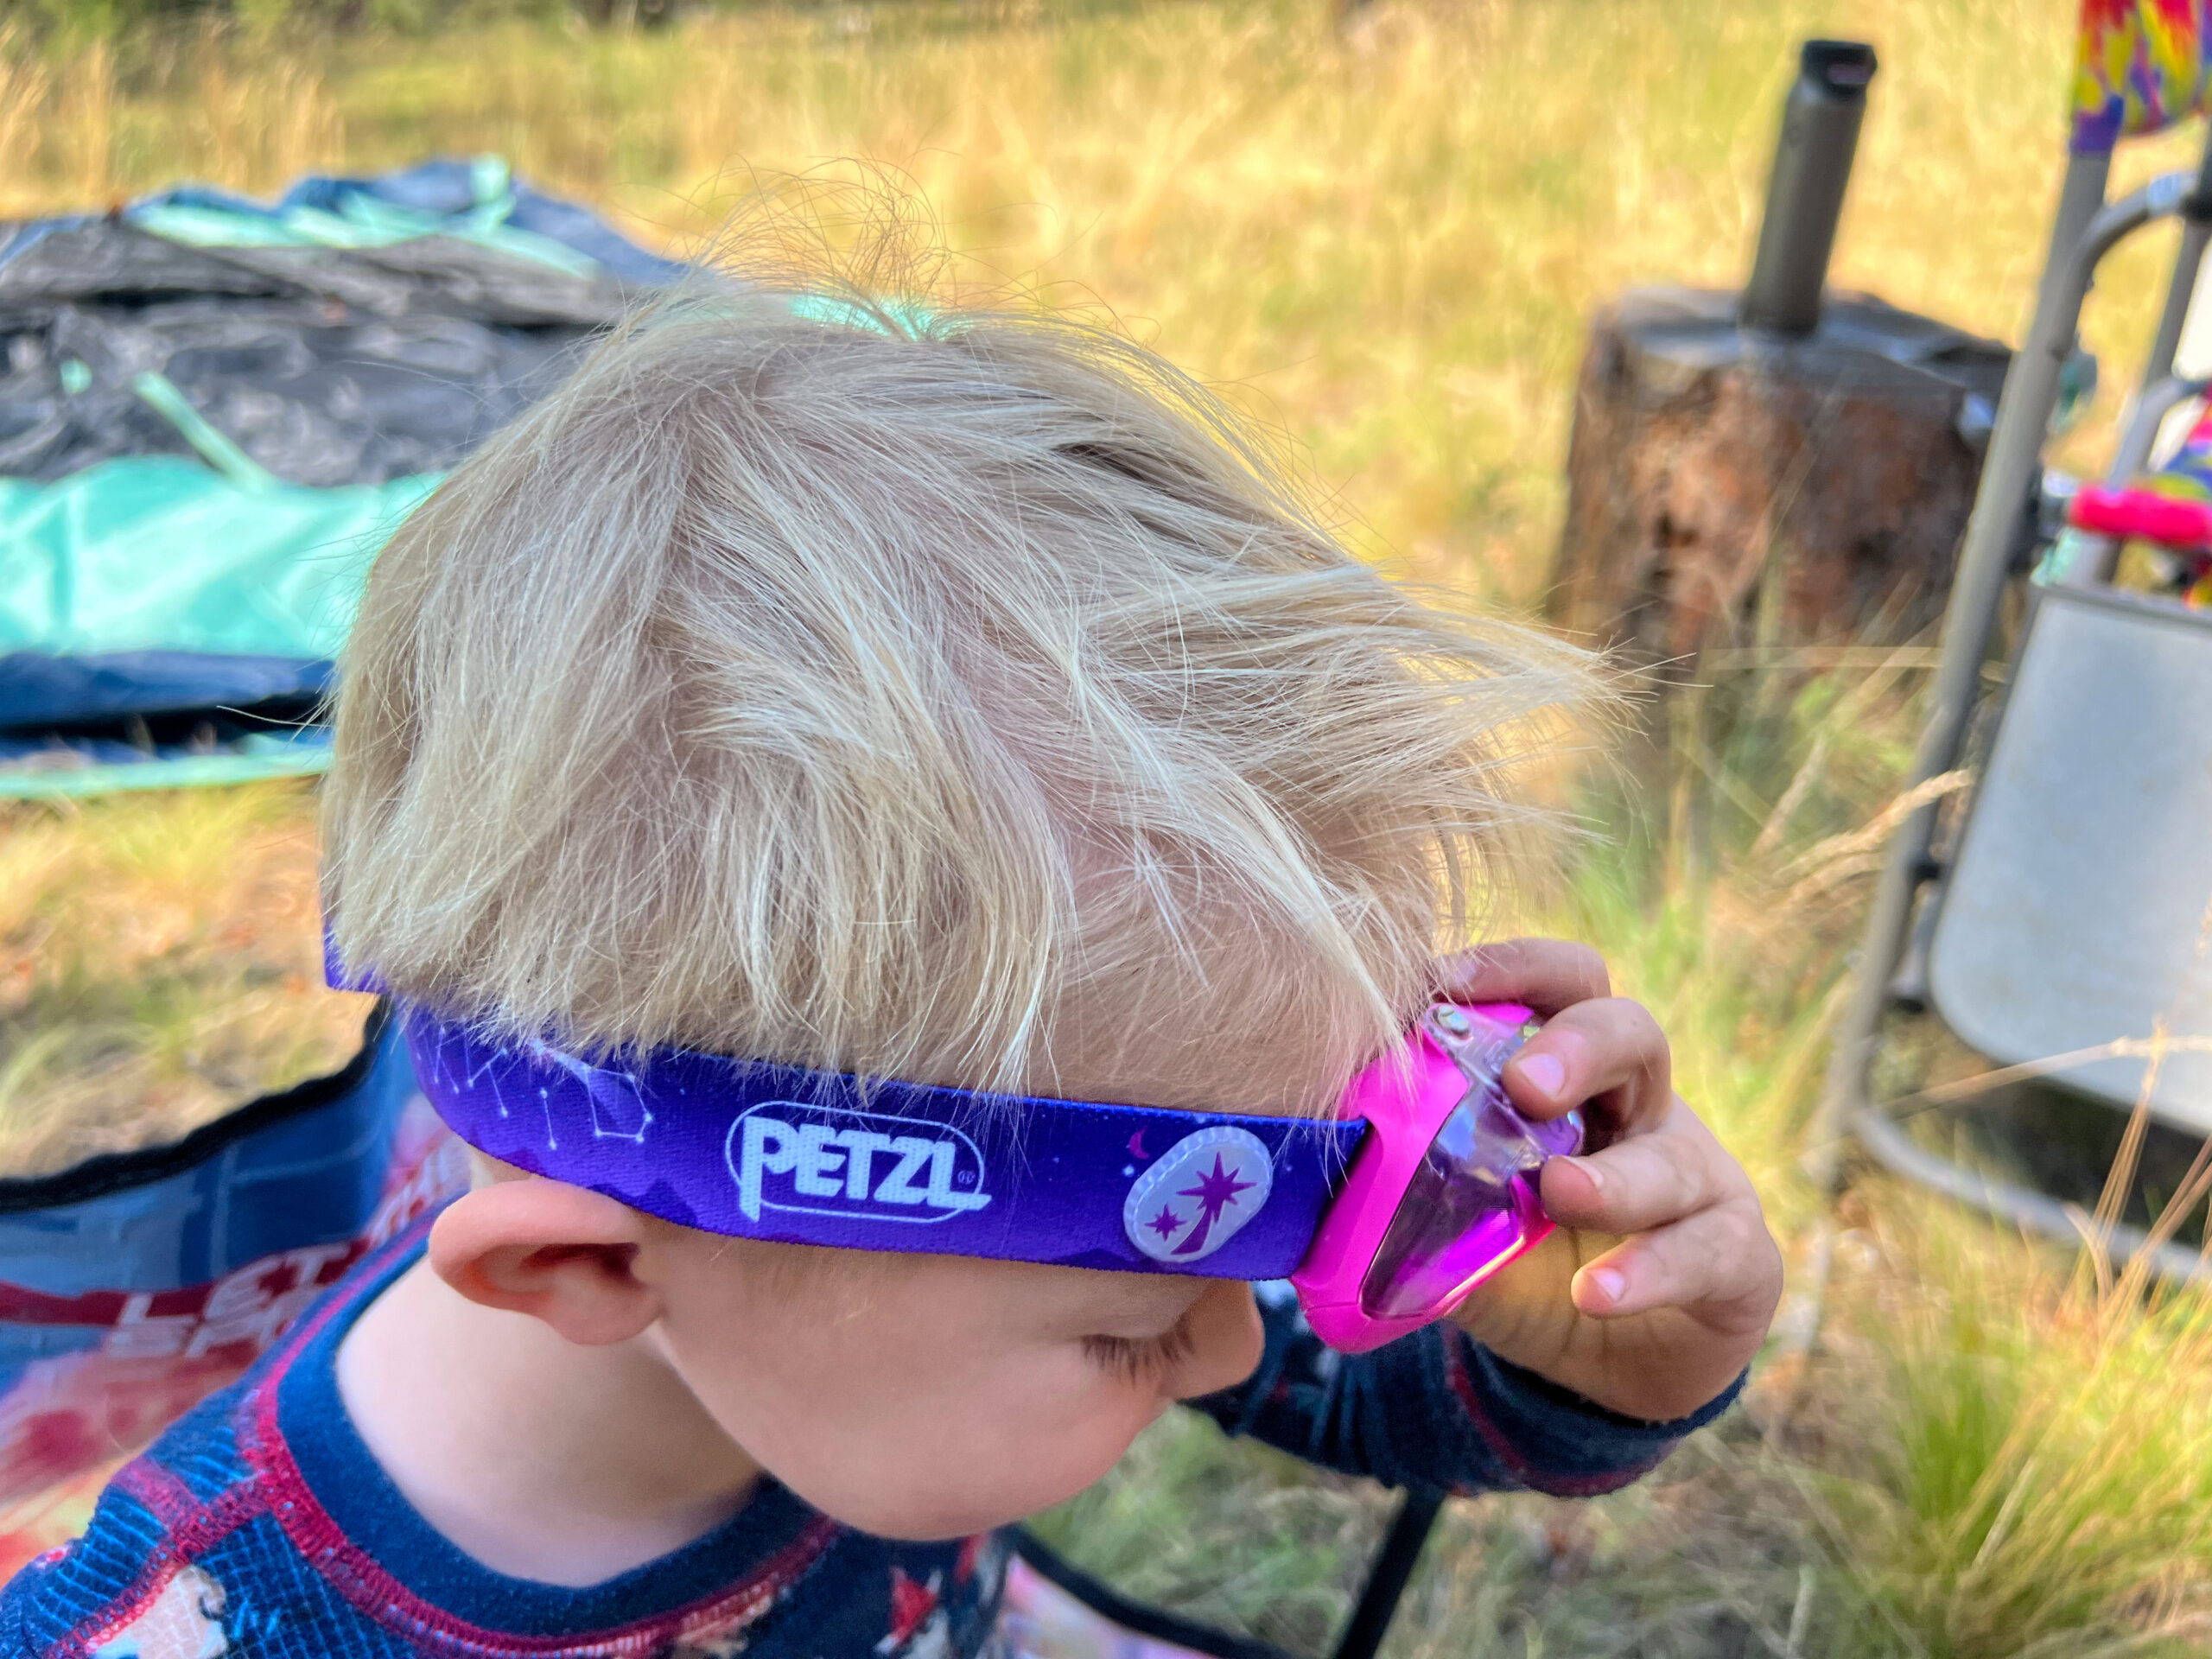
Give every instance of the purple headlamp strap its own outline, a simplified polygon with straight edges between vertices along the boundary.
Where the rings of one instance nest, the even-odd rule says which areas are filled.
[[[541,1042],[499,1043],[415,1007],[401,1013],[419,1085],[445,1122],[461,1138],[493,1157],[678,1223],[722,1235],[815,1245],[922,1252],[1246,1280],[1281,1278],[1297,1267],[1367,1125],[1006,1096],[853,1077],[682,1051],[659,1051],[633,1063],[593,1064]]]

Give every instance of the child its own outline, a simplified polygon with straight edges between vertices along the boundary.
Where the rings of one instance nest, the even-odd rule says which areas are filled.
[[[401,1001],[426,1090],[486,1156],[473,1191],[356,1270],[238,1387],[209,1400],[116,1478],[84,1541],[25,1570],[0,1602],[5,1652],[43,1656],[746,1655],[810,1659],[993,1654],[1005,1524],[1084,1489],[1176,1400],[1325,1465],[1399,1483],[1592,1494],[1629,1482],[1726,1404],[1776,1306],[1780,1263],[1745,1175],[1671,1091],[1665,1039],[1581,948],[1530,941],[1435,959],[1511,869],[1510,766],[1586,683],[1570,650],[1420,603],[1349,556],[1303,505],[1270,453],[1217,401],[1136,346],[1047,317],[878,308],[763,287],[682,294],[634,318],[559,391],[458,471],[379,557],[346,663],[326,812],[327,888],[337,955]],[[1599,1150],[1545,1167],[1542,1196],[1561,1230],[1432,1326],[1356,1358],[1323,1350],[1279,1290],[1168,1261],[1126,1224],[1147,1256],[1004,1243],[1067,1179],[1122,1183],[1161,1152],[1144,1128],[1198,1121],[1260,1159],[1211,1165],[1211,1250],[1267,1202],[1268,1156],[1296,1142],[1433,996],[1529,1003],[1550,1018],[1506,1075],[1532,1119],[1585,1105]],[[671,1050],[778,1063],[777,1118],[715,1094],[741,1072]],[[1109,1122],[1111,1170],[1056,1173],[1058,1127]],[[896,1099],[957,1107],[903,1137]],[[1084,1117],[1066,1102],[1135,1103],[1158,1116]]]

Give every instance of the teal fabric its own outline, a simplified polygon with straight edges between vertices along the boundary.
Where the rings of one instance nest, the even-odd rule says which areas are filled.
[[[51,484],[0,477],[0,652],[29,649],[76,657],[153,649],[320,659],[334,658],[349,628],[371,562],[401,520],[437,486],[435,475],[329,489],[289,485],[255,472],[234,478],[181,457],[141,457],[105,461]],[[232,752],[93,766],[11,766],[0,774],[0,798],[26,798],[208,784],[319,771],[327,764],[327,745],[318,734],[256,738]]]
[[[0,651],[33,648],[79,656],[155,648],[327,659],[334,656],[347,631],[370,562],[404,517],[436,486],[435,476],[322,490],[275,482],[245,485],[183,458],[145,457],[106,461],[50,484],[0,477]]]
[[[219,786],[274,779],[315,775],[327,770],[332,754],[328,732],[319,726],[285,735],[254,734],[233,750],[196,755],[156,756],[135,763],[0,770],[0,800],[48,800],[86,798],[130,791]]]
[[[242,448],[200,415],[180,389],[165,376],[150,370],[135,375],[131,385],[135,392],[170,422],[209,465],[234,482],[252,490],[264,491],[282,482],[252,460]],[[75,359],[64,365],[65,372]]]

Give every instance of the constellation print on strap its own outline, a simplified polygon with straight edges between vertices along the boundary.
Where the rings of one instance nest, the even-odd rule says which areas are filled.
[[[528,1172],[594,1190],[677,1224],[728,1236],[850,1248],[918,1248],[882,1242],[925,1219],[932,1252],[1127,1271],[1191,1271],[1225,1278],[1279,1278],[1296,1267],[1368,1123],[1361,1118],[1330,1122],[980,1093],[673,1048],[641,1052],[570,1048],[565,1034],[502,1031],[401,1005],[416,1077],[437,1114],[467,1143]],[[1150,1204],[1130,1221],[1130,1193]]]
[[[618,1140],[642,1146],[653,1117],[632,1073],[594,1065],[565,1051],[532,1038],[513,1046],[488,1046],[468,1040],[458,1045],[438,1045],[435,1064],[447,1089],[470,1095],[487,1086],[500,1119],[510,1117],[509,1103],[499,1084],[505,1063],[518,1055],[537,1065],[557,1067],[582,1085],[588,1107],[588,1126],[594,1141]],[[548,1150],[559,1150],[560,1139],[552,1091],[541,1084],[533,1090],[544,1122]],[[456,1078],[447,1062],[454,1046],[461,1050],[463,1074]],[[563,1090],[560,1100],[565,1105],[570,1097]]]

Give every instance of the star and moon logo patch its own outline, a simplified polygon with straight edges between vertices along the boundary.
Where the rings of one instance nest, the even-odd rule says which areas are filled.
[[[1249,1130],[1220,1124],[1191,1133],[1166,1150],[1134,1183],[1124,1203],[1123,1227],[1131,1243],[1147,1257],[1173,1267],[1196,1262],[1217,1252],[1265,1207],[1273,1183],[1273,1158],[1264,1143]]]

